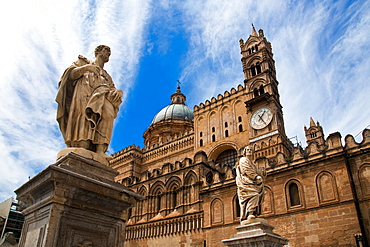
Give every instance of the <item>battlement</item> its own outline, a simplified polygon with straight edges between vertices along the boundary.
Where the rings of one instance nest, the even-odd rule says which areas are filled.
[[[210,101],[208,100],[207,100],[203,103],[198,104],[200,105],[195,105],[193,111],[194,109],[194,113],[207,109],[216,107],[224,103],[229,101],[235,97],[239,96],[240,94],[244,93],[244,89],[245,89],[242,85],[238,85],[237,89],[233,88],[229,91],[225,91],[223,95],[220,94],[216,97],[218,98],[212,97]]]

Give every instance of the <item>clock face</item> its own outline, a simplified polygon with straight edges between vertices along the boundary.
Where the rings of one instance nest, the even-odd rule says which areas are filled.
[[[250,125],[255,129],[260,129],[264,128],[271,122],[273,115],[270,109],[268,108],[261,108],[256,111],[255,111],[251,117],[250,121]]]

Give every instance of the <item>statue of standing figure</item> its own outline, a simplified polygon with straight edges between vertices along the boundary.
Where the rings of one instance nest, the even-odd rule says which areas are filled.
[[[59,87],[56,99],[58,104],[57,119],[61,131],[67,147],[82,148],[104,155],[108,148],[112,134],[113,122],[117,115],[122,99],[123,92],[115,87],[111,77],[104,68],[104,64],[108,62],[111,52],[108,46],[101,45],[95,48],[95,61],[90,61],[86,58],[80,55],[77,61],[65,70],[59,83]]]
[[[265,169],[259,170],[256,165],[252,161],[253,155],[253,151],[250,146],[246,146],[243,151],[243,157],[241,157],[237,166],[236,167],[236,180],[240,210],[240,221],[242,222],[248,220],[254,219],[261,214],[261,208],[265,193],[264,186],[264,180],[266,176],[266,172]]]

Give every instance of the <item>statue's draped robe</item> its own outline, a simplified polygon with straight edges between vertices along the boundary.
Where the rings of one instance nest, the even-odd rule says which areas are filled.
[[[91,140],[93,144],[109,144],[111,138],[113,126],[113,122],[117,114],[121,100],[113,102],[111,93],[115,90],[115,86],[109,74],[104,70],[102,70],[102,75],[98,76],[91,72],[87,72],[80,78],[73,80],[70,79],[70,74],[73,69],[88,64],[94,63],[79,55],[79,59],[68,68],[64,72],[59,83],[59,88],[56,99],[58,104],[57,119],[66,144],[69,148],[72,142],[76,141]]]
[[[239,164],[236,168],[236,180],[238,196],[240,208],[240,219],[243,220],[247,218],[247,212],[256,212],[258,215],[260,212],[260,208],[264,195],[264,186],[262,182],[259,186],[256,182],[256,176],[261,175],[258,170],[255,164],[245,157],[243,157],[239,160]]]

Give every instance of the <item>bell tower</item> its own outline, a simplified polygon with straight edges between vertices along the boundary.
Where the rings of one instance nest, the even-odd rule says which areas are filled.
[[[241,57],[244,75],[244,81],[247,99],[245,102],[249,121],[250,143],[254,149],[256,158],[265,156],[272,161],[279,151],[289,157],[292,150],[292,144],[286,136],[285,131],[282,108],[280,101],[278,89],[278,83],[276,76],[275,62],[273,58],[272,48],[271,44],[264,36],[262,28],[257,32],[252,24],[252,33],[246,41],[240,39]]]

